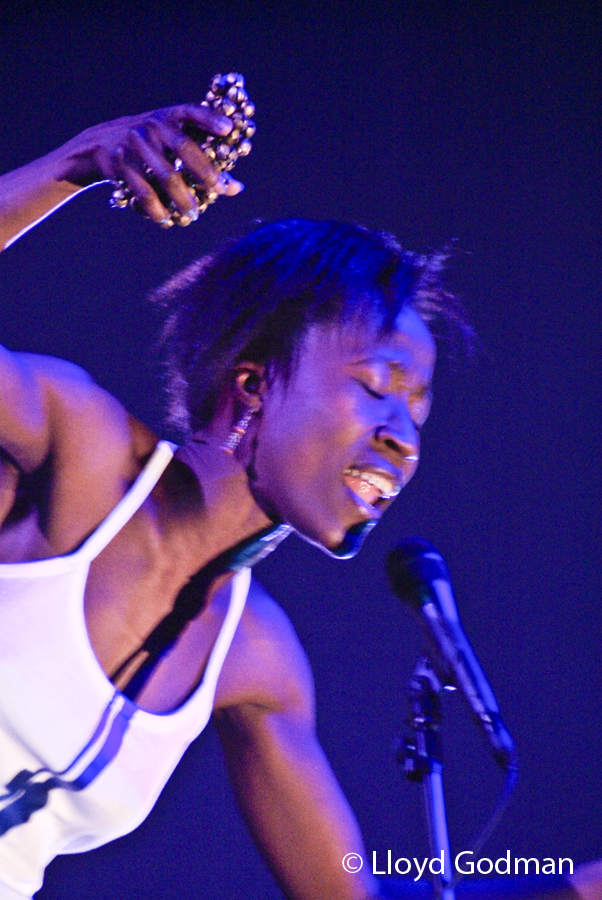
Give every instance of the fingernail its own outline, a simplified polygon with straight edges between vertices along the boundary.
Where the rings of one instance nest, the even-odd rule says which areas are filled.
[[[160,227],[164,229],[168,229],[172,227],[174,223],[170,216],[167,216],[158,223]]]
[[[190,209],[190,210],[187,214],[187,215],[191,220],[192,221],[197,221],[199,216],[199,212],[197,208],[194,207]]]

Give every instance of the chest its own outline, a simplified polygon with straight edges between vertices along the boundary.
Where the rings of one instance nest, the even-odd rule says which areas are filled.
[[[148,547],[148,541],[136,540],[141,524],[133,520],[91,564],[84,589],[85,627],[93,652],[105,675],[142,708],[155,713],[165,713],[177,708],[192,694],[203,678],[211,654],[223,631],[232,605],[235,585],[232,573],[221,574],[216,578],[198,576],[188,579],[174,554],[165,552],[161,547]],[[220,679],[220,688],[228,694],[228,655]]]
[[[179,707],[199,685],[229,610],[232,574],[222,575],[190,590],[186,587],[193,568],[182,542],[166,540],[161,524],[161,488],[149,493],[142,482],[148,475],[151,489],[158,475],[146,469],[128,494],[128,499],[141,487],[141,505],[115,524],[115,508],[99,526],[93,526],[91,541],[98,543],[84,566],[83,578],[77,577],[76,595],[69,600],[83,615],[82,639],[91,650],[102,675],[122,691],[135,680],[130,695],[140,707],[154,713],[166,713]],[[26,559],[41,560],[55,555],[41,526],[42,505],[17,508],[13,505],[11,519],[0,532],[0,558],[9,562]],[[220,680],[220,694],[229,702],[237,700],[229,688],[231,666],[227,656]],[[244,657],[244,643],[239,634],[237,646]],[[159,449],[149,464],[149,469],[163,450]],[[68,521],[77,517],[71,508]],[[93,509],[94,517],[98,523],[99,510]],[[74,580],[65,588],[70,594]],[[69,553],[63,560],[74,559]]]
[[[237,576],[224,627],[220,632],[197,691],[171,715],[155,715],[130,703],[116,692],[101,670],[86,636],[78,595],[85,574],[73,559],[55,558],[24,565],[14,565],[3,573],[4,596],[0,611],[0,783],[9,786],[1,799],[7,803],[8,817],[34,802],[34,815],[26,817],[24,831],[20,832],[25,847],[39,847],[51,841],[75,851],[92,847],[133,828],[144,818],[186,747],[205,726],[210,717],[222,661],[244,603],[248,585],[248,571]],[[23,776],[17,789],[10,788],[16,774]]]

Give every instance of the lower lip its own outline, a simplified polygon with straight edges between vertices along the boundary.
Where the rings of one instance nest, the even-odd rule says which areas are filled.
[[[345,484],[353,493],[370,505],[374,505],[381,496],[380,491],[372,485],[358,477],[347,473],[344,477]]]
[[[344,482],[352,497],[355,504],[366,517],[375,518],[380,518],[380,510],[373,505],[381,498],[380,492],[373,486],[357,477],[348,474],[344,476]]]

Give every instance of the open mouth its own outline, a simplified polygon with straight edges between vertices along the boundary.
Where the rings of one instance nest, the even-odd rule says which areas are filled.
[[[402,486],[394,476],[384,472],[350,467],[344,471],[344,481],[347,487],[359,498],[367,504],[374,507],[381,500],[388,500],[398,496]]]

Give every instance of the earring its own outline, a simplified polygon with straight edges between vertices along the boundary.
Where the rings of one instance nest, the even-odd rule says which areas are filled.
[[[232,455],[240,443],[248,428],[252,418],[255,413],[254,409],[248,409],[238,422],[232,428],[221,448],[227,454]]]

